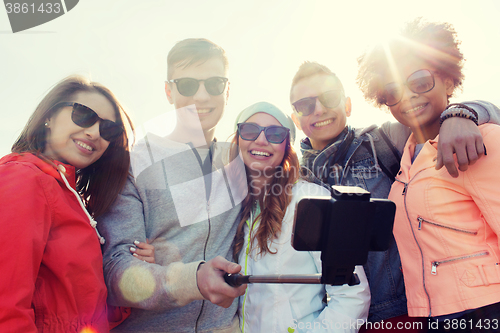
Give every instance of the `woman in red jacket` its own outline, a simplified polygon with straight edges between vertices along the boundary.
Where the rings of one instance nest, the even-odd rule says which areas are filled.
[[[106,87],[79,76],[73,76],[61,81],[43,98],[12,148],[12,153],[0,159],[0,224],[4,247],[0,255],[0,296],[0,332],[108,332],[106,301],[107,292],[103,277],[101,246],[105,241],[97,232],[95,220],[111,205],[124,185],[129,169],[129,149],[124,122],[132,129],[130,120],[115,97]]]
[[[377,48],[360,58],[360,84],[366,97],[380,105],[387,105],[395,118],[401,123],[411,128],[413,134],[408,139],[401,162],[401,169],[392,187],[389,198],[397,204],[394,232],[400,253],[407,294],[409,316],[430,317],[429,328],[456,332],[497,332],[500,328],[500,203],[498,166],[500,162],[500,127],[493,125],[478,126],[488,153],[455,177],[450,176],[446,171],[436,169],[436,157],[440,126],[450,117],[462,117],[478,124],[478,115],[474,110],[463,104],[449,104],[449,99],[462,83],[463,56],[459,49],[459,42],[451,25],[446,23],[431,23],[417,20],[407,25],[402,37],[383,47]],[[477,147],[478,152],[486,153],[482,139],[467,144]],[[456,151],[456,158],[460,159],[467,155],[465,151]]]

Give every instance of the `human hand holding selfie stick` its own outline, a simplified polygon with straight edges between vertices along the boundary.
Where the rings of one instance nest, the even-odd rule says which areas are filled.
[[[367,262],[368,251],[384,251],[388,249],[391,238],[395,212],[395,206],[392,201],[385,199],[370,199],[370,193],[358,187],[348,186],[331,186],[331,197],[307,197],[299,200],[295,208],[295,217],[291,242],[296,251],[321,251],[322,274],[304,275],[264,275],[260,276],[233,274],[225,274],[224,279],[230,286],[237,286],[250,283],[269,283],[351,285],[359,284],[360,280],[354,271],[356,265],[362,265]]]

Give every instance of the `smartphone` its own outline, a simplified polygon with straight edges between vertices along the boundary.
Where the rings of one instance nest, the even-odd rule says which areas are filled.
[[[387,249],[393,236],[392,231],[396,206],[392,201],[385,199],[369,199],[369,193],[359,188],[349,187],[345,188],[334,187],[331,198],[307,197],[300,200],[296,203],[292,237],[292,246],[299,251],[321,251],[327,248],[326,244],[330,243],[329,247],[339,255],[362,251],[383,251]]]

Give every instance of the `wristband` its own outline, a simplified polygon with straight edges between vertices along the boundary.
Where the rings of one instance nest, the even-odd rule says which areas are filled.
[[[440,117],[440,126],[447,119],[453,117],[460,117],[468,119],[473,121],[478,126],[478,116],[477,112],[473,109],[464,104],[454,103],[453,104],[449,104],[443,112]]]
[[[463,109],[464,109],[470,112],[474,115],[477,120],[478,118],[478,113],[472,108],[464,104],[458,103],[450,103],[445,109],[445,111],[449,110],[453,110],[454,108]]]

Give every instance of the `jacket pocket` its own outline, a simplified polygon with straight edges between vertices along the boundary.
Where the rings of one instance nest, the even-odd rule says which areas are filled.
[[[446,229],[453,231],[459,232],[472,235],[477,235],[478,231],[478,230],[459,228],[458,228],[454,226],[446,225],[448,224],[439,223],[425,219],[420,216],[417,217],[418,225],[418,230],[421,230],[423,225],[426,224]]]
[[[464,267],[459,273],[460,282],[469,287],[479,287],[484,286],[497,285],[495,290],[499,290],[498,284],[500,284],[500,264],[491,262],[486,264],[474,265],[470,267]],[[490,290],[491,293],[495,291]]]
[[[449,258],[440,260],[432,261],[431,265],[431,274],[433,275],[437,275],[437,267],[443,264],[454,263],[458,261],[460,261],[478,257],[489,255],[489,251],[480,251],[482,252],[477,252],[472,254],[454,257]]]

